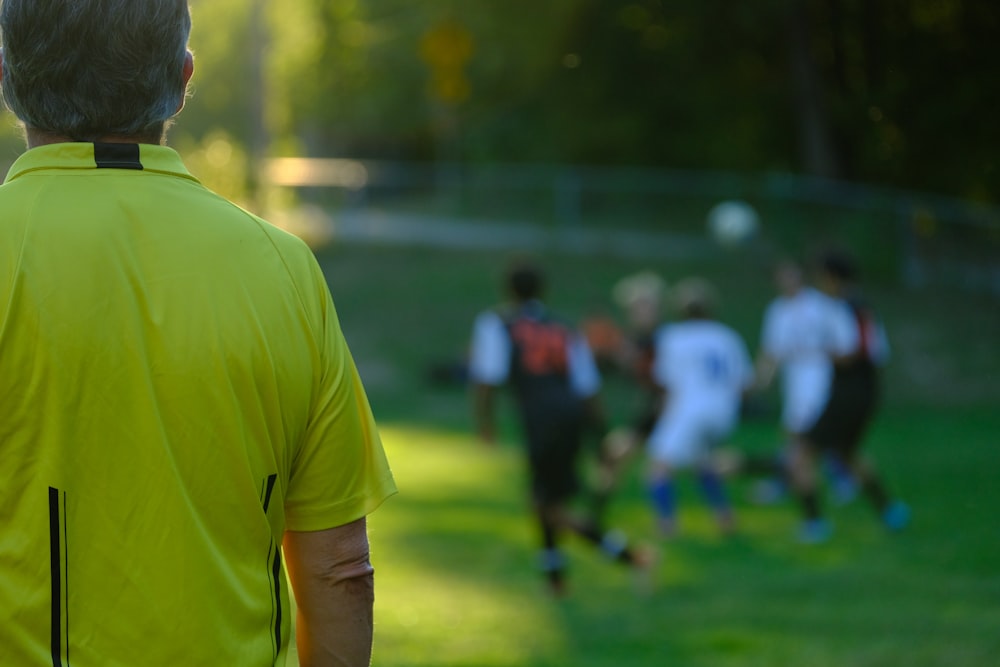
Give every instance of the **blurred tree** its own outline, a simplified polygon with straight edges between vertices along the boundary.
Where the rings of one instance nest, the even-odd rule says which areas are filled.
[[[248,112],[258,91],[253,72],[253,53],[257,46],[252,41],[250,0],[190,0],[194,28],[190,46],[195,55],[195,75],[192,80],[191,96],[179,121],[171,133],[171,142],[182,145],[197,144],[207,135],[221,128],[244,146],[249,146],[254,132],[253,117]]]
[[[418,159],[441,157],[479,161],[539,161],[803,172],[996,201],[1000,177],[994,146],[1000,143],[1000,127],[991,117],[1000,104],[1000,52],[993,45],[1000,28],[1000,4],[977,0],[758,0],[754,2],[659,0],[437,0],[425,4],[403,0],[190,0],[196,28],[191,38],[197,61],[192,99],[170,137],[173,144],[198,151],[220,142],[219,128],[247,160],[262,152]],[[445,25],[461,36],[446,66],[428,57],[427,40]],[[3,131],[0,145],[17,145],[17,133]],[[255,33],[254,10],[262,10],[264,33]]]

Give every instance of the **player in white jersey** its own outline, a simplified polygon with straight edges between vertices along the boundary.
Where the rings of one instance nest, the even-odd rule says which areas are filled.
[[[733,516],[720,476],[712,465],[711,450],[729,436],[738,423],[742,396],[753,380],[752,365],[744,340],[733,329],[713,319],[714,291],[709,284],[699,278],[690,278],[679,283],[674,290],[674,298],[682,319],[661,328],[656,337],[652,375],[665,392],[664,407],[649,439],[649,489],[660,530],[667,537],[676,531],[676,493],[672,473],[682,469],[697,470],[702,490],[722,530],[727,533],[733,529]]]
[[[872,310],[853,289],[856,272],[854,260],[843,252],[829,251],[822,256],[819,267],[819,285],[840,308],[838,322],[846,322],[854,334],[849,351],[834,358],[830,395],[822,413],[803,438],[803,446],[792,456],[792,475],[801,501],[805,519],[803,535],[807,538],[824,538],[830,533],[829,526],[821,516],[819,504],[817,465],[820,456],[825,455],[839,462],[856,477],[862,490],[885,527],[893,531],[901,529],[908,523],[910,511],[905,503],[891,498],[872,462],[861,453],[865,433],[879,403],[879,368],[888,358],[888,344],[884,329]]]
[[[784,263],[776,270],[776,281],[781,294],[768,307],[765,314],[761,339],[761,351],[758,361],[758,373],[761,385],[769,385],[776,371],[781,372],[782,404],[782,425],[793,439],[802,435],[815,423],[827,402],[833,373],[832,354],[846,354],[853,346],[855,335],[843,309],[821,292],[805,285],[801,269],[793,263]]]
[[[779,295],[769,305],[765,313],[757,362],[758,387],[762,389],[770,385],[776,374],[780,371],[782,402],[781,422],[787,443],[778,456],[759,460],[747,459],[743,465],[744,472],[767,471],[773,476],[765,482],[766,497],[775,497],[784,493],[787,449],[795,446],[816,422],[828,401],[833,374],[832,356],[845,353],[852,345],[852,331],[836,304],[827,296],[805,284],[802,269],[795,262],[785,261],[777,265],[774,276]],[[853,493],[853,481],[846,471],[834,463],[828,469],[842,497],[848,499]]]

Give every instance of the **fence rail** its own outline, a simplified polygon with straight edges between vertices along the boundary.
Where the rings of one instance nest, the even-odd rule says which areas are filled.
[[[589,166],[427,163],[311,158],[274,158],[264,165],[265,180],[277,186],[295,188],[301,200],[316,203],[335,216],[370,211],[469,225],[489,226],[493,235],[506,226],[516,235],[531,227],[552,231],[546,238],[571,242],[574,231],[605,235],[613,233],[693,239],[704,234],[705,214],[722,199],[746,200],[759,211],[766,236],[780,248],[793,253],[819,240],[832,240],[854,247],[866,264],[912,288],[938,284],[988,291],[1000,297],[1000,208],[938,195],[788,174]]]

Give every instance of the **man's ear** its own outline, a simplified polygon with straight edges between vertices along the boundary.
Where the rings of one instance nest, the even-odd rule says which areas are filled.
[[[178,114],[182,109],[186,99],[186,93],[187,87],[194,72],[194,63],[192,51],[187,51],[185,57],[182,70],[182,82],[185,93],[181,98],[180,102],[177,109]],[[0,54],[0,65],[2,65],[2,54]]]

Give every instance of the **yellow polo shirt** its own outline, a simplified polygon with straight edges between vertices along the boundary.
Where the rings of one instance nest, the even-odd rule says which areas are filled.
[[[267,666],[284,664],[290,631],[289,602],[279,548],[284,530],[311,531],[342,525],[367,515],[395,490],[365,393],[344,340],[324,277],[306,244],[206,190],[185,168],[175,151],[162,146],[65,143],[31,149],[16,161],[0,191],[0,611],[0,665],[130,666]]]

